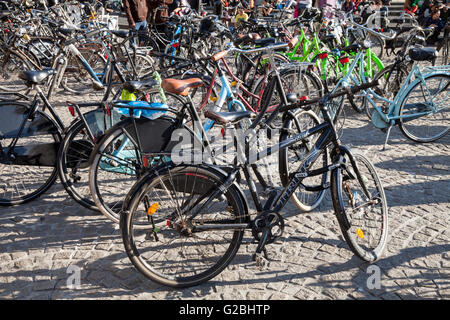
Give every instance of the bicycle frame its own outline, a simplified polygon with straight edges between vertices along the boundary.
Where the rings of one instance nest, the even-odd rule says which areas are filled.
[[[431,94],[426,84],[425,78],[434,75],[448,75],[448,73],[441,72],[446,68],[437,68],[429,67],[430,71],[424,74],[415,63],[407,77],[404,81],[399,91],[393,100],[386,99],[370,89],[368,89],[368,93],[381,100],[389,104],[387,113],[383,113],[381,107],[377,106],[369,94],[366,98],[368,102],[373,106],[382,120],[388,124],[393,124],[396,120],[403,119],[421,117],[440,110],[439,107],[434,104]],[[425,112],[421,112],[400,116],[399,113],[399,109],[403,101],[413,86],[420,82],[425,85],[426,93],[430,98],[431,110]],[[447,96],[441,101],[445,101],[449,94],[447,92]]]

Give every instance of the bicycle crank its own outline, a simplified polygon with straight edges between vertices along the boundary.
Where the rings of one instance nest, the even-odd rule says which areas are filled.
[[[267,254],[265,251],[265,245],[272,243],[278,239],[283,234],[284,228],[284,219],[280,214],[276,212],[272,212],[268,211],[261,214],[253,221],[252,228],[252,233],[254,237],[258,242],[256,252],[253,256],[253,260],[256,261],[259,267],[263,266],[263,258],[261,252],[265,252],[264,253],[267,258]]]

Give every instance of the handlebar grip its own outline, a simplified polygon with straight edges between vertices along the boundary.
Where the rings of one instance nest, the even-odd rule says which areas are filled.
[[[376,79],[368,83],[363,84],[359,86],[352,86],[351,88],[351,92],[354,93],[363,90],[373,87],[377,86],[379,83],[378,79]]]

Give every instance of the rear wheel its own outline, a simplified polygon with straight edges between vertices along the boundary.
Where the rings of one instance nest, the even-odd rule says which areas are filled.
[[[49,129],[47,133],[41,131],[39,135],[27,134],[19,138],[11,156],[9,156],[9,147],[12,141],[11,137],[16,137],[17,133],[13,134],[11,128],[8,124],[2,123],[0,130],[4,135],[0,140],[0,206],[8,206],[22,204],[37,198],[50,188],[57,178],[57,172],[56,165],[50,166],[51,162],[56,161],[56,157],[61,138],[56,127]],[[27,106],[19,104],[14,104],[10,102],[0,103],[0,111],[7,121],[20,125],[25,118],[29,110]],[[40,121],[45,126],[51,123],[47,116],[41,113],[37,113],[33,121]],[[42,157],[48,158],[46,165],[36,164],[32,164],[36,161],[42,161]],[[23,132],[27,132],[30,126],[26,125]]]
[[[139,181],[132,194],[129,207],[121,217],[122,235],[126,251],[134,266],[146,277],[160,284],[172,287],[188,287],[198,285],[216,276],[225,269],[237,253],[244,235],[243,228],[232,228],[232,224],[246,223],[246,216],[241,197],[233,185],[222,195],[210,198],[212,194],[223,182],[224,177],[214,171],[194,166],[179,166],[161,170],[156,174],[149,174]],[[207,226],[219,227],[224,226],[225,228],[206,229]],[[192,213],[200,209],[194,217]],[[209,199],[209,204],[203,207]]]
[[[412,87],[403,100],[399,110],[399,126],[403,134],[410,139],[416,142],[431,142],[439,139],[447,134],[450,129],[450,104],[449,97],[450,75],[440,75],[429,76],[425,78],[425,83],[419,82]],[[417,114],[423,114],[418,116],[413,116]]]
[[[58,155],[58,171],[61,182],[68,193],[73,199],[85,207],[94,210],[98,210],[91,196],[89,188],[89,159],[93,149],[94,149],[94,144],[89,137],[89,136],[83,121],[79,120],[65,136],[60,148]]]
[[[4,59],[8,59],[1,62],[0,79],[0,90],[7,92],[17,92],[23,94],[27,94],[31,90],[22,79],[19,78],[19,74],[23,71],[35,69],[32,64],[13,52],[9,52],[11,53],[4,55]]]

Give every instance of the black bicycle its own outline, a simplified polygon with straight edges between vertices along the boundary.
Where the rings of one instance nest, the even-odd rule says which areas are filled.
[[[279,144],[266,150],[253,152],[254,136],[251,131],[256,128],[261,119],[255,119],[245,135],[235,140],[240,156],[236,165],[224,171],[212,165],[170,164],[162,165],[147,173],[137,182],[127,196],[122,207],[121,221],[122,237],[127,254],[135,267],[148,278],[161,284],[173,287],[187,287],[197,285],[218,275],[232,260],[239,248],[246,230],[250,230],[258,243],[254,259],[260,266],[264,261],[263,253],[266,245],[279,239],[283,234],[284,220],[280,212],[297,189],[315,192],[330,188],[333,207],[343,235],[351,250],[364,261],[373,262],[381,257],[387,242],[388,228],[387,203],[382,185],[374,167],[366,157],[352,153],[349,148],[341,145],[335,126],[346,94],[352,94],[377,84],[371,83],[349,88],[320,98],[283,105],[278,108],[279,113],[302,108],[298,113],[309,113],[313,105],[319,103],[324,122],[320,123],[312,112],[308,128],[304,131],[284,138]],[[265,203],[261,203],[260,198],[250,174],[250,168],[256,161],[277,151],[290,147],[307,155],[297,163],[291,163],[289,182],[281,191],[273,190]],[[237,182],[241,170],[244,174],[257,212],[255,217],[251,218],[247,200]],[[228,113],[226,118],[212,111],[205,116],[216,119],[222,119],[222,124],[237,124],[241,113]],[[332,121],[328,111],[331,104],[338,106],[336,115]],[[331,173],[330,184],[322,177],[327,173]]]

